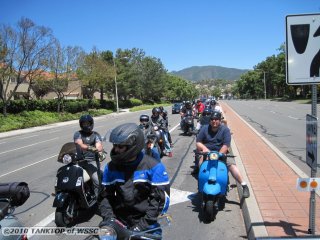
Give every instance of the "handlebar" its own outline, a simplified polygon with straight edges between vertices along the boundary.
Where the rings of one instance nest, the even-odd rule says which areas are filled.
[[[196,150],[192,151],[196,154],[195,155],[209,156],[211,154],[218,154],[219,156],[220,157],[224,157],[222,156],[229,157],[237,157],[234,155],[226,154],[218,152],[218,151],[202,152]]]

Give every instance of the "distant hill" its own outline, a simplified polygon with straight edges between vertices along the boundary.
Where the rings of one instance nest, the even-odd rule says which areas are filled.
[[[188,80],[190,80],[194,82],[197,82],[201,80],[212,79],[220,79],[231,80],[235,80],[239,79],[241,74],[246,73],[248,70],[232,68],[223,67],[219,66],[194,66],[192,67],[186,68],[179,71],[172,71],[171,74],[175,75],[180,76]]]

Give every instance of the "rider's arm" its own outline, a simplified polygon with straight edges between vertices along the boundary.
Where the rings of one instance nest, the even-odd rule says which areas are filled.
[[[99,152],[102,152],[103,150],[102,139],[100,135],[101,134],[95,133],[95,146]]]
[[[109,170],[108,165],[106,165],[104,171],[102,179],[102,184],[104,188],[101,194],[102,199],[99,205],[101,216],[104,220],[106,219],[110,219],[115,217],[112,206],[111,206],[110,202],[115,195],[115,191],[113,185],[111,185],[111,181],[109,178]]]
[[[168,209],[170,201],[170,184],[169,177],[166,170],[164,165],[162,163],[158,163],[153,169],[153,173],[150,177],[150,181],[152,185],[151,187],[151,191],[149,195],[149,204],[147,208],[145,217],[141,218],[139,224],[143,230],[145,228],[149,225],[153,224],[157,222],[157,217],[162,214],[166,213]]]
[[[219,151],[220,153],[227,154],[228,152],[228,146],[227,145],[223,145]]]
[[[80,132],[76,132],[74,135],[74,142],[80,146],[82,150],[88,150],[89,145],[88,147],[88,145],[83,143]]]
[[[196,139],[196,147],[198,151],[203,152],[209,152],[210,150],[205,146],[203,142],[205,141],[205,130],[206,132],[208,128],[206,127],[202,127]]]

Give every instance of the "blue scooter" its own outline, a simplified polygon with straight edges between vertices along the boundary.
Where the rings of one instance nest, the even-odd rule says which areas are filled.
[[[204,153],[194,150],[196,162],[201,155],[204,157],[204,160],[200,167],[198,175],[198,190],[201,195],[201,199],[202,209],[204,214],[205,220],[210,222],[214,220],[218,211],[223,209],[225,204],[226,196],[229,189],[228,185],[229,183],[228,169],[226,163],[227,157],[235,157],[232,155],[227,155],[214,151]]]

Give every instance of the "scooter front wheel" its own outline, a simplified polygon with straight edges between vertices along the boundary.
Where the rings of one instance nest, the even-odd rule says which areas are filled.
[[[206,220],[211,222],[212,221],[215,219],[217,212],[215,205],[213,200],[209,200],[205,203],[204,208],[204,215]]]

